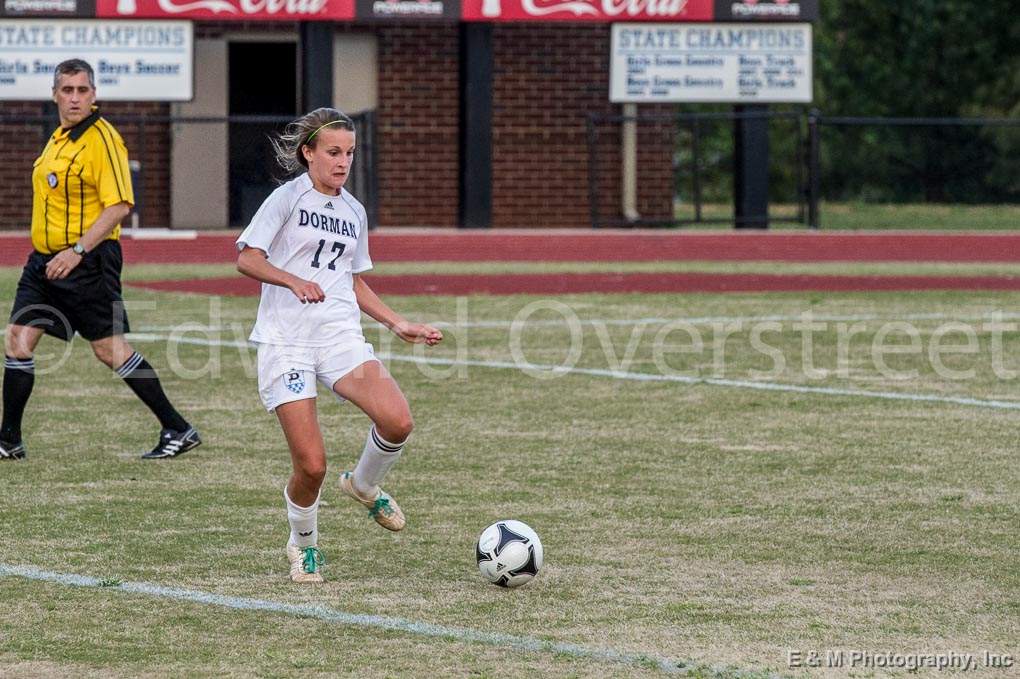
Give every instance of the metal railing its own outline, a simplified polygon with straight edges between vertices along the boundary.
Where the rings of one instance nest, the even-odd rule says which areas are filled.
[[[734,155],[734,122],[760,119],[767,121],[770,152],[768,220],[821,228],[821,200],[902,203],[909,202],[1020,203],[1020,118],[903,118],[824,116],[817,109],[756,112],[686,112],[629,116],[587,115],[590,217],[592,228],[648,226],[677,227],[690,224],[741,223],[733,214]],[[619,143],[624,124],[637,125],[639,138],[644,130],[648,141],[670,151],[637,163],[637,183],[656,181],[669,171],[674,198],[635,218],[626,216],[620,205]],[[860,139],[845,137],[848,129],[861,131]],[[945,130],[966,129],[966,134],[945,133]]]
[[[868,117],[826,116],[814,108],[805,114],[808,132],[807,183],[808,227],[818,229],[821,225],[820,201],[824,198],[838,200],[857,195],[890,202],[1020,203],[1020,118],[904,117]],[[836,168],[834,159],[825,159],[825,149],[834,145],[834,140],[823,142],[823,131],[827,128],[832,133],[845,133],[846,129],[864,132],[863,139],[843,140],[843,146],[854,146],[857,152],[851,159],[857,162],[850,168]],[[1008,131],[1009,139],[990,139],[989,131]],[[834,177],[837,169],[849,178]],[[967,132],[949,134],[945,131]]]
[[[592,227],[660,226],[675,227],[691,224],[738,223],[733,216],[734,124],[763,118],[769,127],[769,221],[801,224],[814,229],[822,227],[822,200],[842,202],[1020,204],[1020,118],[899,118],[827,116],[816,110],[761,111],[678,112],[625,116],[589,115],[587,119],[588,197]],[[219,125],[218,135],[235,128],[250,160],[224,159],[230,177],[224,201],[232,201],[228,226],[242,226],[276,181],[285,179],[273,161],[267,131],[282,129],[293,117],[256,115],[208,116],[103,114],[120,129],[133,160],[140,161],[136,190],[141,226],[169,226],[170,147],[181,126]],[[0,114],[0,140],[10,178],[27,187],[27,169],[58,121],[53,115]],[[373,111],[353,115],[358,131],[358,153],[347,187],[365,205],[371,227],[377,224],[378,207],[376,123]],[[624,210],[621,132],[626,124],[636,125],[636,194],[634,204]],[[31,193],[9,190],[6,211],[0,210],[0,228],[25,228],[31,209]]]
[[[731,189],[734,170],[733,124],[738,121],[764,120],[768,126],[769,145],[771,149],[769,173],[775,201],[792,207],[767,215],[770,221],[802,223],[806,220],[806,197],[803,156],[807,153],[802,113],[792,111],[721,111],[717,112],[680,112],[673,114],[641,114],[634,116],[591,114],[587,115],[590,216],[593,228],[655,226],[679,226],[692,224],[757,222],[756,218],[739,219],[732,215],[709,214],[706,205],[732,204],[732,193],[722,195],[720,188],[724,185]],[[669,173],[672,190],[671,200],[652,208],[652,213],[641,210],[638,218],[605,212],[608,207],[600,195],[620,195],[609,183],[621,178],[616,171],[607,172],[605,162],[600,159],[600,148],[618,148],[622,127],[629,124],[638,125],[638,147],[642,147],[641,130],[657,129],[665,152],[637,164],[637,183],[650,182],[661,183],[662,173]],[[790,173],[784,175],[784,168],[791,168]]]

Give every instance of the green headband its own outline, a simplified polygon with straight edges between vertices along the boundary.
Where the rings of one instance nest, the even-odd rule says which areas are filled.
[[[319,131],[328,126],[333,124],[345,122],[341,119],[332,121],[328,122],[322,125],[318,128],[308,137],[304,143],[306,145],[310,144],[311,141]]]

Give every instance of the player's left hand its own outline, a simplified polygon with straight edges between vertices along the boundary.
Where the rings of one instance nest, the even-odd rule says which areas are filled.
[[[47,263],[45,273],[48,280],[57,280],[65,278],[81,263],[83,257],[78,255],[68,248],[60,252],[56,255]]]
[[[438,329],[432,326],[425,324],[405,322],[401,322],[393,326],[392,331],[402,339],[413,344],[417,344],[424,343],[429,346],[433,346],[439,343],[443,338],[442,332]]]

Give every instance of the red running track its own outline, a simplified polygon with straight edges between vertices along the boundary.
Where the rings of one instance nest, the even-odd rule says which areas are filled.
[[[846,276],[755,274],[669,273],[596,273],[558,274],[365,276],[373,289],[382,294],[406,295],[533,294],[601,293],[757,292],[780,291],[903,291],[926,290],[1020,290],[1020,277],[882,276]],[[249,296],[259,294],[260,285],[252,279],[241,277],[131,282],[135,286],[164,291],[187,292],[211,295]]]
[[[405,230],[391,229],[372,232],[370,240],[373,259],[379,262],[437,261],[636,261],[681,260],[822,262],[831,261],[1019,262],[1020,258],[1020,233],[825,233],[800,232],[710,233],[635,231],[507,231]],[[123,242],[126,263],[228,263],[236,260],[235,235],[204,234],[193,240],[137,240],[126,238]],[[27,236],[0,236],[0,265],[22,265],[31,249]]]

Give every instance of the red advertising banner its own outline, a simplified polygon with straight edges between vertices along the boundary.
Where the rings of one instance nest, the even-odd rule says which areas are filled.
[[[466,21],[557,21],[580,22],[650,21],[712,21],[714,12],[714,0],[462,0],[462,19]]]
[[[352,20],[355,16],[355,0],[96,0],[96,16],[102,18],[171,18],[251,21],[296,20]]]

